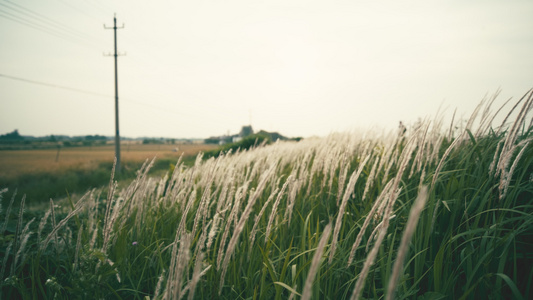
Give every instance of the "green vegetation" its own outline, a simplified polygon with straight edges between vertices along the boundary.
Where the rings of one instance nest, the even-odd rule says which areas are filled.
[[[24,212],[24,200],[18,209],[2,205],[0,251],[1,295],[6,298],[67,299],[71,298],[118,299],[285,299],[380,299],[533,299],[533,128],[528,114],[533,106],[533,91],[519,103],[513,122],[509,126],[491,128],[490,104],[480,106],[469,121],[465,129],[453,134],[436,122],[421,123],[402,136],[373,134],[333,134],[325,138],[305,139],[299,142],[281,142],[227,154],[229,148],[205,160],[200,154],[191,167],[178,162],[172,173],[156,179],[146,175],[152,164],[145,164],[127,187],[117,190],[113,172],[106,194],[93,190],[62,209],[50,204],[50,209],[38,215]],[[241,149],[260,144],[252,138]],[[3,191],[3,196],[8,200],[11,192]]]
[[[227,153],[233,153],[239,150],[242,151],[250,149],[253,147],[258,146],[269,144],[272,142],[270,135],[263,133],[259,133],[257,134],[253,134],[243,138],[236,142],[225,144],[218,148],[210,151],[206,151],[204,155],[206,158],[213,157],[217,157],[222,154]]]

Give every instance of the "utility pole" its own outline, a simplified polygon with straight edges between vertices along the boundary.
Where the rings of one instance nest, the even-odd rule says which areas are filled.
[[[114,29],[114,55],[110,54],[103,54],[106,56],[114,56],[115,68],[115,145],[116,167],[116,172],[120,172],[120,145],[119,122],[119,116],[118,93],[118,76],[117,59],[119,55],[123,55],[117,52],[117,29],[121,29],[125,27],[123,23],[122,27],[117,27],[116,20],[116,13],[114,16],[114,27],[108,27],[104,25],[104,29]]]

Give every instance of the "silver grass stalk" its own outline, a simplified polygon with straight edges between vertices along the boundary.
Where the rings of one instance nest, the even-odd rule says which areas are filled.
[[[340,174],[338,182],[338,189],[336,203],[338,207],[341,199],[344,189],[345,182],[346,180],[349,167],[348,159],[346,154],[344,154],[342,159],[341,161]]]
[[[292,217],[292,213],[295,202],[296,196],[300,188],[301,181],[297,180],[292,180],[292,181],[289,187],[288,202],[287,208],[284,217],[289,219],[288,220],[288,226],[290,225]]]
[[[182,214],[181,219],[176,232],[176,240],[185,231],[185,225],[188,213],[194,202],[196,198],[196,189],[194,189],[189,197],[186,208],[185,209]]]
[[[307,300],[311,299],[312,293],[312,288],[313,282],[319,267],[321,256],[322,258],[324,248],[325,248],[328,239],[331,232],[331,224],[328,224],[325,228],[320,239],[318,246],[313,257],[310,269],[306,279],[301,299],[303,300]]]
[[[26,195],[23,195],[21,202],[19,211],[17,224],[14,239],[14,243],[13,252],[17,252],[18,254],[19,247],[19,243],[18,243],[21,238],[22,223],[25,204]],[[14,262],[11,266],[11,272],[10,276],[14,274],[15,267],[15,263]]]
[[[204,253],[200,252],[196,258],[196,260],[193,272],[192,278],[189,284],[188,285],[189,294],[188,295],[188,300],[190,300],[194,299],[194,297],[195,289],[198,283],[201,276],[201,272],[202,262],[204,257]]]
[[[38,242],[41,242],[41,234],[44,228],[51,213],[51,209],[48,209],[44,215],[41,219],[41,220],[38,227],[38,233],[37,231],[38,237]]]
[[[255,239],[256,233],[258,228],[259,222],[265,211],[268,205],[277,194],[280,188],[276,188],[271,194],[267,200],[264,204],[260,212],[256,215],[254,225],[251,231],[250,238],[250,244],[249,253],[251,254],[252,249]],[[279,179],[278,182],[279,184]],[[276,186],[278,185],[277,183]]]
[[[497,135],[499,135],[502,129],[506,128],[506,124],[508,119],[511,115],[513,112],[526,97],[527,95],[531,90],[530,90],[519,99],[511,109],[503,120],[497,132]]]
[[[499,188],[500,194],[500,200],[504,198],[506,196],[509,184],[512,176],[517,165],[530,142],[533,138],[531,138],[524,141],[525,142],[526,142],[519,153],[516,157],[509,171],[504,178],[500,182]]]
[[[0,232],[3,234],[5,231],[6,230],[9,218],[15,198],[17,193],[17,189],[15,189],[7,209],[5,219]]]
[[[467,131],[463,131],[458,138],[455,139],[446,150],[441,159],[435,170],[433,177],[429,194],[431,194],[431,193],[435,187],[435,184],[439,175],[440,171],[443,166],[445,161],[451,152],[460,142],[465,135]]]
[[[28,240],[31,235],[33,233],[29,231],[30,224],[36,219],[32,218],[25,226],[20,235],[20,245],[15,256],[14,264],[16,269],[16,267],[17,263],[22,254],[22,261],[24,261],[25,253],[24,255],[24,250],[28,241]]]
[[[221,241],[219,245],[219,250],[217,256],[217,270],[220,270],[222,263],[222,261],[226,244],[226,239],[228,238],[231,226],[234,218],[236,218],[237,212],[240,206],[240,202],[242,197],[243,197],[244,191],[247,187],[250,181],[246,181],[244,186],[239,187],[235,194],[235,202],[228,218],[225,225],[225,229],[222,236]]]
[[[52,229],[56,227],[57,226],[56,221],[55,210],[55,206],[53,201],[50,197],[50,205],[52,224]],[[59,252],[58,247],[58,240],[57,233],[53,235],[56,251],[57,254]]]
[[[2,266],[0,272],[0,278],[4,279],[4,275],[6,268],[7,262],[13,246],[13,240],[11,240],[8,245],[5,251],[4,258],[2,264]]]
[[[410,159],[411,154],[414,148],[415,143],[412,143],[412,138],[406,146],[400,158],[400,165],[396,176],[393,181],[392,191],[390,199],[388,201],[387,206],[383,218],[383,224],[375,243],[374,246],[368,255],[354,289],[351,299],[358,299],[362,291],[368,273],[375,260],[378,251],[386,235],[389,226],[389,222],[394,204],[399,195],[398,190],[398,185]]]
[[[358,179],[370,157],[369,154],[359,166],[358,170],[354,171],[351,176],[348,184],[345,191],[339,210],[335,224],[332,240],[331,248],[329,258],[329,264],[333,263],[332,262],[336,247],[338,237],[342,223],[342,220],[347,203],[353,191],[354,191],[355,185]]]
[[[274,219],[277,213],[277,209],[284,193],[287,188],[288,184],[293,180],[293,175],[291,174],[286,180],[282,188],[278,194],[276,200],[273,205],[270,215],[269,219],[265,233],[265,243],[267,243],[270,233]]]
[[[403,234],[398,252],[393,268],[392,274],[389,280],[387,291],[387,296],[386,294],[385,300],[390,300],[394,299],[394,295],[396,287],[400,274],[403,269],[403,264],[408,250],[409,244],[411,240],[417,225],[421,213],[424,207],[428,197],[428,191],[426,186],[423,186],[420,191],[410,211],[410,212],[406,227]]]
[[[43,251],[47,248],[48,244],[53,237],[57,237],[57,232],[75,215],[84,207],[81,205],[77,205],[83,200],[80,200],[75,207],[75,209],[71,211],[68,215],[55,226],[41,245],[40,250]]]
[[[221,219],[221,214],[225,213],[226,209],[223,211],[217,211],[214,216],[212,221],[213,221],[210,231],[209,230],[207,245],[206,244],[207,252],[211,247],[213,242],[216,235],[218,229],[218,225]]]
[[[165,277],[164,276],[166,272],[164,268],[161,274],[158,279],[158,281],[156,285],[154,296],[153,295],[152,300],[156,300],[158,297],[161,291],[163,281]]]
[[[81,248],[81,242],[83,230],[83,225],[81,225],[79,230],[77,239],[76,246],[75,254],[73,266],[73,272],[76,272],[78,265],[79,255]]]
[[[178,240],[174,240],[173,253],[173,257],[174,263],[171,263],[171,267],[166,286],[163,296],[164,299],[180,299],[181,293],[181,287],[183,278],[183,274],[185,269],[188,264],[189,260],[190,252],[191,234],[183,234],[179,240],[179,251],[177,251],[177,256],[175,256],[176,251],[178,242]]]
[[[356,250],[359,246],[361,242],[363,236],[369,224],[372,219],[372,217],[378,208],[381,204],[381,202],[386,202],[389,198],[385,196],[388,195],[389,191],[392,186],[392,180],[387,183],[387,184],[378,198],[375,202],[367,216],[359,232],[355,242],[352,247],[347,264],[347,267],[350,266],[354,258]]]
[[[494,153],[493,159],[490,165],[489,170],[489,175],[491,178],[494,174],[496,164],[498,157],[499,152],[504,140],[500,140],[497,145],[497,147]]]
[[[274,174],[275,169],[275,165],[274,165],[263,174],[257,187],[255,191],[250,198],[229,242],[228,247],[225,254],[224,259],[222,266],[221,278],[220,282],[219,295],[221,294],[222,288],[224,284],[224,279],[228,264],[231,257],[234,251],[241,233],[244,228],[245,223],[248,219],[249,216],[252,211],[254,205],[259,196],[263,191],[272,174]]]
[[[372,186],[374,182],[374,178],[376,173],[376,169],[379,161],[380,161],[379,157],[376,157],[376,158],[370,172],[368,177],[366,181],[365,187],[361,201],[364,201],[369,190]]]
[[[205,246],[206,238],[207,240],[208,229],[212,223],[213,220],[210,220],[203,228],[202,232],[197,242],[195,250],[193,257],[198,257],[199,254],[204,250]]]

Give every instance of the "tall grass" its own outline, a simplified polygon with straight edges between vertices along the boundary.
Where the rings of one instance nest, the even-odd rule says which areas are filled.
[[[530,90],[508,114],[506,123],[494,128],[492,124],[495,115],[490,113],[494,97],[481,102],[463,128],[453,131],[455,124],[443,125],[439,118],[413,125],[406,134],[367,132],[336,133],[323,138],[306,139],[299,142],[280,142],[203,159],[201,154],[193,165],[187,166],[178,160],[172,174],[159,178],[147,176],[154,161],[146,162],[129,186],[119,190],[112,174],[105,198],[95,189],[63,209],[53,205],[34,222],[21,206],[16,215],[10,205],[1,218],[4,231],[0,241],[2,268],[1,296],[7,299],[15,298],[196,299],[310,299],[360,299],[388,297],[398,299],[533,299],[533,250],[533,130],[531,121],[533,94]]]

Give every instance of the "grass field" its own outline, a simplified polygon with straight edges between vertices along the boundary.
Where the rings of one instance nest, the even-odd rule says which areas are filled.
[[[510,109],[504,126],[492,125],[491,101],[482,102],[461,131],[452,132],[438,120],[427,120],[404,133],[348,132],[294,142],[278,142],[243,151],[239,150],[206,159],[199,155],[192,166],[179,162],[172,172],[156,177],[146,175],[152,164],[143,165],[135,179],[123,187],[118,184],[112,170],[108,175],[108,189],[92,190],[59,208],[52,199],[42,212],[26,212],[24,198],[3,189],[0,194],[11,203],[2,207],[0,250],[0,296],[9,299],[387,299],[533,299],[533,128],[532,123],[533,95],[531,91]]]

